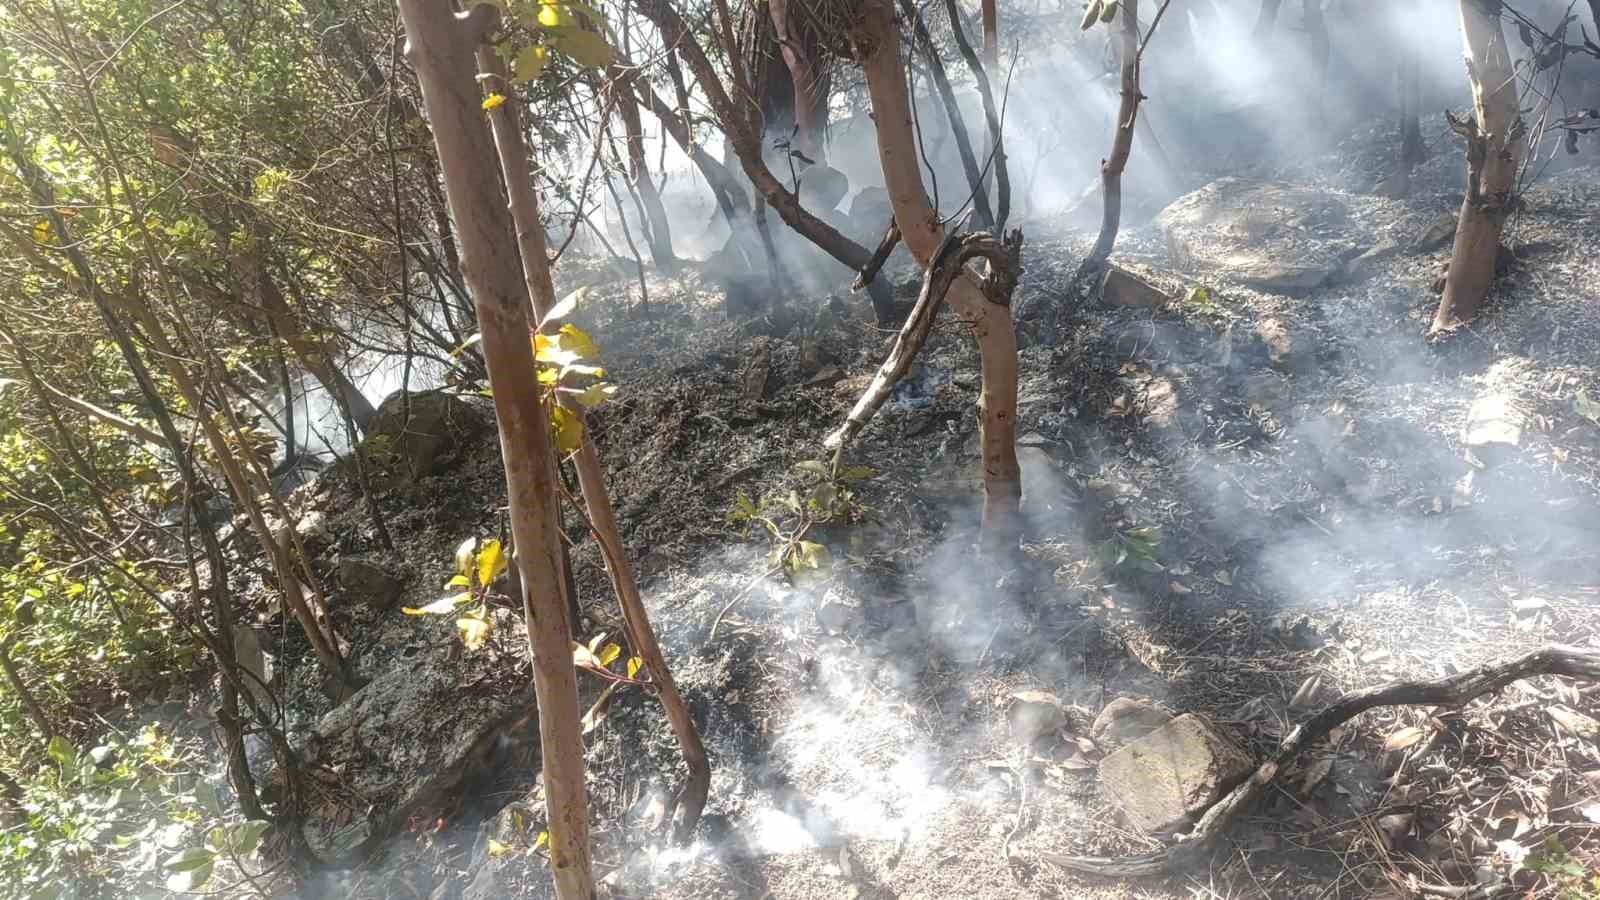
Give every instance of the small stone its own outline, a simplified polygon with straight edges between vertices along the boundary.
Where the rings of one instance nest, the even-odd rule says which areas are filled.
[[[1026,691],[1013,694],[1008,716],[1012,737],[1020,743],[1028,744],[1042,736],[1052,734],[1066,724],[1066,713],[1058,697],[1051,693],[1039,691]]]
[[[1150,832],[1168,829],[1198,814],[1251,772],[1252,761],[1236,743],[1208,720],[1196,714],[1184,714],[1102,759],[1097,772],[1101,784],[1137,828]]]
[[[349,554],[340,558],[338,570],[339,584],[348,595],[381,612],[391,608],[400,597],[404,584],[401,574],[374,555]]]
[[[1269,359],[1275,365],[1281,366],[1290,363],[1297,349],[1296,343],[1286,324],[1276,317],[1267,317],[1260,320],[1255,326],[1254,333],[1266,347]]]
[[[1090,729],[1090,737],[1101,750],[1109,753],[1167,724],[1172,720],[1172,716],[1149,701],[1141,698],[1118,697],[1109,703],[1096,717]]]
[[[1458,218],[1456,213],[1443,213],[1421,234],[1412,246],[1412,251],[1416,253],[1430,252],[1441,248],[1454,239]]]
[[[1160,288],[1127,270],[1114,266],[1107,268],[1099,286],[1101,299],[1104,303],[1114,306],[1142,308],[1158,308],[1166,305],[1171,298]]]
[[[1524,417],[1505,394],[1492,393],[1478,397],[1469,408],[1462,434],[1463,443],[1477,455],[1510,453],[1520,447]]]

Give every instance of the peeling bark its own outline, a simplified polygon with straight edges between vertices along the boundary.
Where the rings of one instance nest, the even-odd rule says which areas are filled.
[[[1500,0],[1459,0],[1470,87],[1475,102],[1472,116],[1464,118],[1450,117],[1452,127],[1467,141],[1468,185],[1460,211],[1444,292],[1428,333],[1432,338],[1452,331],[1473,319],[1487,298],[1493,284],[1501,231],[1516,203],[1516,180],[1526,148],[1527,134],[1520,113],[1514,67],[1499,18]]]

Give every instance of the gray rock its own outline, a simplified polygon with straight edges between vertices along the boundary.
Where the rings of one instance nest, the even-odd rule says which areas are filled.
[[[1269,360],[1276,366],[1286,366],[1293,362],[1299,348],[1299,342],[1295,340],[1286,323],[1279,318],[1269,316],[1258,321],[1253,329],[1256,337],[1260,339],[1266,348]]]
[[[1400,243],[1392,238],[1384,237],[1373,246],[1346,262],[1333,280],[1338,283],[1348,283],[1360,281],[1373,275],[1379,263],[1397,254],[1400,249]]]
[[[1456,213],[1444,213],[1429,226],[1417,239],[1412,246],[1412,252],[1417,253],[1429,252],[1440,249],[1453,240],[1459,219]]]
[[[327,863],[345,861],[376,845],[413,816],[425,814],[455,791],[469,772],[484,763],[501,735],[534,712],[534,697],[524,684],[496,688],[498,668],[490,653],[437,653],[401,661],[320,720],[303,751],[316,772],[334,773],[308,792],[304,833],[312,853]],[[447,646],[456,647],[453,633]]]
[[[386,486],[408,484],[436,472],[449,451],[464,442],[478,439],[492,419],[492,414],[455,394],[440,390],[410,393],[408,404],[405,392],[396,392],[383,401],[369,425],[363,444]]]
[[[1525,417],[1505,394],[1491,393],[1478,397],[1469,408],[1462,434],[1463,443],[1476,455],[1488,462],[1494,457],[1509,455],[1520,447]]]
[[[1137,828],[1150,832],[1170,828],[1199,813],[1251,772],[1252,761],[1236,743],[1208,720],[1196,714],[1184,714],[1102,759],[1098,771],[1099,782]]]
[[[1218,180],[1173,202],[1155,218],[1167,238],[1170,255],[1176,264],[1189,268],[1214,271],[1261,290],[1290,295],[1312,291],[1330,280],[1343,266],[1336,239],[1349,214],[1343,203],[1322,192],[1270,182],[1231,177]]]
[[[1116,266],[1109,266],[1099,284],[1099,296],[1104,303],[1114,306],[1145,308],[1159,308],[1166,305],[1171,298],[1157,286],[1129,271]]]
[[[848,178],[839,170],[823,164],[808,166],[800,175],[798,197],[803,207],[814,213],[835,209],[850,189]]]
[[[352,598],[358,600],[375,609],[382,611],[391,608],[401,595],[404,585],[404,580],[400,572],[375,555],[359,554],[341,556],[338,566],[338,577],[341,588]]]
[[[1150,701],[1142,698],[1119,697],[1110,702],[1095,718],[1090,729],[1090,737],[1101,750],[1108,753],[1115,751],[1129,742],[1140,738],[1170,722],[1173,716]]]
[[[1025,691],[1014,694],[1008,712],[1008,720],[1012,737],[1019,742],[1027,744],[1038,738],[1052,734],[1067,723],[1066,712],[1059,699],[1054,694],[1038,691]]]

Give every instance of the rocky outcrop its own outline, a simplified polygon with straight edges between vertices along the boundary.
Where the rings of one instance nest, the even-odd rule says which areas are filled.
[[[1155,218],[1165,235],[1173,262],[1184,268],[1213,272],[1258,290],[1288,295],[1302,294],[1322,286],[1342,270],[1347,247],[1334,243],[1349,215],[1345,204],[1323,192],[1270,182],[1230,177],[1217,180],[1173,202]]]
[[[437,472],[451,450],[463,443],[481,438],[492,421],[492,412],[456,394],[442,390],[418,392],[397,392],[384,400],[368,427],[363,447],[374,466],[376,479],[385,487],[405,485]]]

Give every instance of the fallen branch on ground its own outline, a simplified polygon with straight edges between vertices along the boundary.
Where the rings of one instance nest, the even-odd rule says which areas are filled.
[[[1295,729],[1284,740],[1276,756],[1260,766],[1252,776],[1208,809],[1192,830],[1171,847],[1148,854],[1120,858],[1040,853],[1040,859],[1068,869],[1106,877],[1127,878],[1161,876],[1184,870],[1201,861],[1241,812],[1253,804],[1305,750],[1357,715],[1381,706],[1427,706],[1458,707],[1521,679],[1545,674],[1600,681],[1600,652],[1555,644],[1505,661],[1493,662],[1444,678],[1424,681],[1408,681],[1349,694]]]

